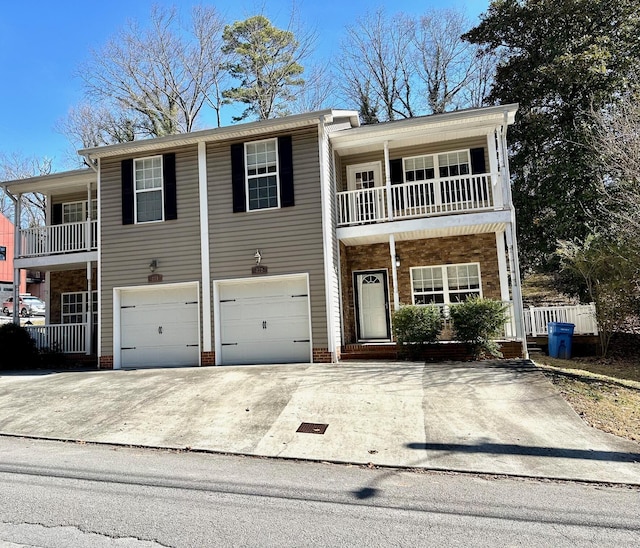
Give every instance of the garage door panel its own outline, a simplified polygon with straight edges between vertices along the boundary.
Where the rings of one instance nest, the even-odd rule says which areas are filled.
[[[221,284],[219,288],[220,302],[220,330],[222,357],[222,364],[243,364],[266,363],[310,362],[309,300],[306,277],[300,277],[252,282]]]
[[[166,365],[199,365],[199,308],[197,302],[197,285],[175,287],[163,286],[154,289],[126,290],[121,293],[120,327],[121,331],[121,362],[123,367],[154,367]]]

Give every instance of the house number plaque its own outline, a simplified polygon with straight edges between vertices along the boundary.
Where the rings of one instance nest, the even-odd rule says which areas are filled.
[[[148,282],[151,283],[159,283],[163,281],[163,277],[162,274],[159,274],[155,273],[148,276]]]
[[[265,265],[254,265],[251,270],[253,275],[258,275],[267,274],[268,272],[268,267]]]

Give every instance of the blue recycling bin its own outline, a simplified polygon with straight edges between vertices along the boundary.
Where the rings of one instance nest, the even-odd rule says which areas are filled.
[[[571,359],[572,344],[572,340],[575,324],[558,322],[549,322],[547,326],[548,328],[548,342],[549,356],[554,358],[567,359]]]

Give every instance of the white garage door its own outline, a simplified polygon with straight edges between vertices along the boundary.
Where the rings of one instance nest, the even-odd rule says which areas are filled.
[[[308,286],[306,276],[268,279],[264,278],[259,281],[224,283],[219,284],[221,360],[221,364],[252,364],[310,362],[310,348],[311,348]]]
[[[197,285],[161,286],[151,289],[122,290],[120,295],[121,367],[195,366],[199,365],[199,314]]]

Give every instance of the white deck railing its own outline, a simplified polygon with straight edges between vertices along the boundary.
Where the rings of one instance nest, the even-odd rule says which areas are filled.
[[[86,324],[61,324],[39,325],[25,326],[26,330],[34,340],[38,349],[49,349],[58,351],[64,353],[87,353]]]
[[[391,186],[390,206],[386,187],[379,187],[341,192],[337,193],[338,207],[338,225],[343,226],[388,221],[394,219],[402,219],[463,212],[479,211],[493,208],[494,200],[492,187],[494,176],[490,174],[481,174],[407,183]]]
[[[554,322],[571,323],[575,325],[574,334],[578,334],[585,335],[589,334],[596,335],[598,334],[595,305],[593,303],[588,305],[559,306],[537,307],[530,307],[524,310],[525,327],[527,335],[535,336],[548,336],[547,323]]]
[[[97,220],[29,228],[20,230],[21,236],[21,244],[20,257],[34,257],[88,251],[97,249]]]

